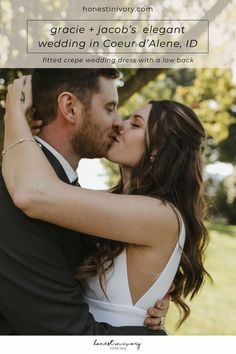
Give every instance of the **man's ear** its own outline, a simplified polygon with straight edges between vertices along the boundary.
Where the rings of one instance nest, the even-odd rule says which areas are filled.
[[[77,120],[76,118],[78,114],[82,109],[82,104],[72,93],[68,92],[62,92],[58,97],[58,109],[63,117],[70,123],[74,124]]]

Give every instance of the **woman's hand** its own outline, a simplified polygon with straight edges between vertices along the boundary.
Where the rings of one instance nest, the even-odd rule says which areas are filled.
[[[34,119],[29,121],[29,126],[33,135],[38,135],[41,131],[41,129],[43,125],[43,121],[41,120],[36,120]]]
[[[17,116],[19,112],[22,112],[24,117],[32,107],[32,94],[31,79],[31,75],[26,75],[28,76],[22,76],[19,78],[14,80],[14,82],[8,86],[7,94],[6,99],[6,110],[5,119],[9,119],[9,118],[13,119]]]

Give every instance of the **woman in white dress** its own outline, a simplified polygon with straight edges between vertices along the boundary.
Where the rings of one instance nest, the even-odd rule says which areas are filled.
[[[203,223],[205,208],[202,177],[201,148],[206,134],[199,120],[192,110],[184,105],[173,101],[153,101],[135,112],[124,124],[124,128],[109,150],[107,158],[121,166],[121,180],[111,193],[80,188],[65,184],[58,178],[36,142],[32,144],[17,144],[22,138],[26,141],[34,139],[24,116],[31,105],[30,96],[31,85],[29,77],[20,79],[10,87],[6,105],[4,150],[8,152],[3,158],[3,174],[9,192],[15,204],[30,217],[46,221],[93,236],[88,238],[89,254],[76,275],[84,284],[84,294],[92,313],[97,321],[107,321],[113,325],[142,325],[148,308],[157,300],[164,297],[173,282],[175,287],[171,294],[171,298],[182,311],[179,324],[186,319],[191,311],[183,299],[187,296],[194,297],[200,288],[207,273],[203,265],[203,254],[208,241],[208,235]],[[22,90],[26,95],[26,100],[21,100]],[[16,142],[13,149],[8,149],[12,142]]]

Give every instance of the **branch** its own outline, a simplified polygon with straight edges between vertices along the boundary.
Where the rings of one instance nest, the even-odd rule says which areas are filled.
[[[122,105],[136,92],[153,80],[159,75],[168,70],[163,68],[157,69],[141,69],[137,70],[136,74],[127,81],[124,87],[120,88],[118,92],[119,96],[120,105]],[[211,24],[215,19],[226,6],[231,3],[231,0],[227,0],[223,1],[222,0],[218,0],[204,15],[202,19],[208,19]],[[190,34],[194,34],[195,38],[198,38],[202,33],[204,29],[200,21],[187,33],[189,34],[182,36],[182,40],[189,37]],[[166,52],[162,55],[167,54]]]
[[[146,86],[149,82],[153,80],[162,73],[168,70],[169,69],[159,68],[158,69],[152,68],[154,69],[141,69],[137,70],[134,76],[129,79],[126,83],[124,87],[119,88],[118,92],[119,96],[119,101],[120,105],[123,105],[134,93],[139,91],[142,87]]]

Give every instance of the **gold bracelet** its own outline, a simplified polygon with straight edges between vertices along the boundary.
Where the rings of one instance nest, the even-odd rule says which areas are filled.
[[[18,141],[13,144],[12,144],[6,149],[2,151],[2,157],[4,157],[7,152],[12,148],[19,144],[27,141],[36,142],[34,139],[21,139],[23,138],[19,139]]]

